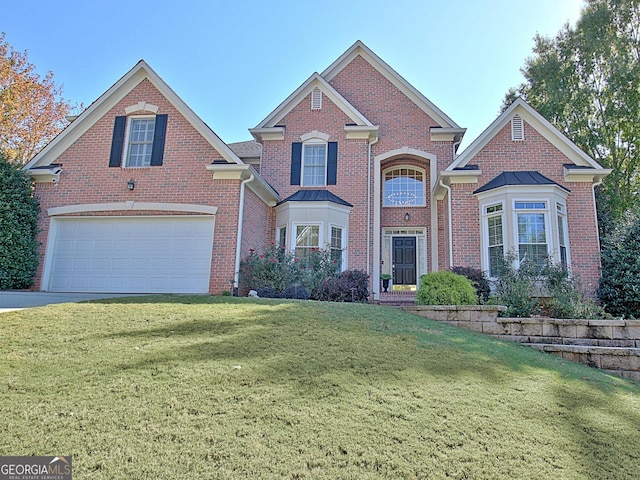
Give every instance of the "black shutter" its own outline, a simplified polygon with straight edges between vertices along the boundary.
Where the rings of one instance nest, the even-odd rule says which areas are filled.
[[[292,142],[291,168],[290,185],[301,185],[301,171],[302,149],[302,142]]]
[[[167,123],[168,115],[164,114],[160,115],[156,115],[152,151],[150,163],[151,166],[161,166],[163,163],[163,158]]]
[[[328,142],[327,161],[327,185],[336,185],[337,175],[337,142]]]
[[[109,163],[109,167],[119,167],[122,163],[124,139],[127,117],[125,116],[117,116],[115,119],[111,150]]]

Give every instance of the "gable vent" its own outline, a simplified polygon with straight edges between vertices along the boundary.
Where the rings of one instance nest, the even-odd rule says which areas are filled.
[[[512,118],[511,122],[512,136],[513,141],[524,141],[524,122],[522,118],[517,115]]]
[[[311,109],[314,110],[321,110],[322,106],[322,93],[320,89],[316,87],[316,88],[313,89],[311,96]]]

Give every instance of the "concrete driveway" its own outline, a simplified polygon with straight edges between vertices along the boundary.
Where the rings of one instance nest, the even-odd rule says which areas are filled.
[[[16,310],[53,304],[110,298],[132,296],[131,294],[100,294],[78,293],[56,293],[42,292],[20,291],[0,291],[0,312]]]

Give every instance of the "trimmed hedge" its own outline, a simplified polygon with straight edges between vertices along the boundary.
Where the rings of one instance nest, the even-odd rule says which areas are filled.
[[[33,193],[33,181],[21,170],[0,157],[0,289],[20,289],[30,287],[33,283],[33,277],[36,272],[39,260],[38,251],[39,244],[36,240],[38,215],[40,210],[39,204]]]
[[[476,305],[478,301],[477,293],[470,280],[463,275],[459,275],[449,271],[437,271],[421,276],[421,282],[420,287],[416,295],[418,305]]]

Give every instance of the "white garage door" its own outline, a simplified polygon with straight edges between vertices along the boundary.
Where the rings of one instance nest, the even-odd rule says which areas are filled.
[[[161,217],[129,217],[53,219],[49,249],[49,278],[47,290],[55,292],[156,293],[208,293],[213,240],[214,217],[165,216]]]

